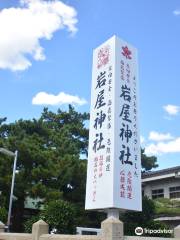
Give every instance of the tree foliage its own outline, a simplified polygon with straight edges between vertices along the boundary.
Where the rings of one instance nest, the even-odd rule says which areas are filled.
[[[6,211],[5,207],[0,207],[0,221],[4,223],[7,221],[7,209]]]
[[[0,146],[8,149],[12,151],[18,150],[18,155],[17,168],[20,172],[16,175],[14,193],[17,198],[17,201],[13,203],[14,227],[21,232],[24,212],[24,201],[27,196],[34,198],[40,197],[44,203],[53,199],[65,199],[74,202],[80,202],[84,201],[84,197],[85,187],[86,163],[87,162],[80,159],[80,154],[87,154],[88,136],[88,131],[85,127],[85,121],[89,119],[89,115],[85,113],[77,113],[72,106],[69,106],[69,111],[64,111],[58,110],[58,112],[54,113],[45,108],[40,118],[31,120],[22,120],[7,124],[2,121],[0,129]],[[12,175],[13,158],[2,154],[0,154],[0,190],[2,191],[1,198],[3,200],[3,204],[7,209]]]
[[[73,205],[66,201],[60,200],[55,200],[47,203],[45,205],[44,209],[40,214],[36,215],[29,219],[25,222],[25,232],[31,233],[33,223],[34,223],[41,219],[45,221],[45,222],[49,224],[49,229],[50,231],[54,229],[56,229],[56,233],[63,234],[70,234],[75,233],[76,229],[76,214],[77,214]]]
[[[70,234],[75,233],[76,220],[75,216],[76,217],[75,209],[72,204],[69,203],[65,201],[59,200],[55,200],[57,201],[52,201],[45,205],[45,209],[43,211],[41,215],[44,220],[48,223],[51,229],[55,228],[56,230],[57,228],[57,233],[63,234],[72,233]]]
[[[153,156],[147,156],[145,153],[145,149],[141,149],[141,160],[142,170],[143,172],[152,170],[154,168],[158,167],[157,161],[157,157]]]
[[[180,214],[180,200],[176,199],[160,198],[158,198],[154,200],[155,205],[156,209],[156,215],[159,216],[179,216]]]
[[[24,222],[24,229],[25,233],[32,233],[32,225],[41,219],[41,215],[40,214],[36,214],[38,215],[35,215],[28,219]]]

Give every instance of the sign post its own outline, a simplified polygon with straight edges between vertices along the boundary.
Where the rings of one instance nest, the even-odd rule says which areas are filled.
[[[138,115],[138,97],[137,51],[132,45],[114,36],[93,51],[93,67],[92,80],[91,101],[90,124],[89,143],[88,166],[86,192],[86,200],[85,209],[103,209],[107,211],[109,216],[119,216],[119,209],[124,209],[141,211],[142,207],[141,190],[141,170],[139,134]]]

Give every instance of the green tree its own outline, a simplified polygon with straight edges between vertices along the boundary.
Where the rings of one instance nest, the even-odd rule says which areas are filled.
[[[145,149],[141,149],[141,160],[142,170],[143,172],[152,170],[154,168],[158,167],[157,161],[157,157],[153,156],[147,156],[145,153]]]
[[[85,189],[85,182],[81,178],[85,179],[86,171],[86,162],[80,159],[80,154],[87,154],[88,135],[88,131],[85,127],[85,121],[89,119],[89,115],[85,113],[83,114],[76,112],[73,107],[69,106],[69,110],[67,112],[59,110],[56,114],[45,108],[40,118],[31,120],[21,120],[8,124],[2,122],[0,126],[0,134],[1,138],[0,143],[0,147],[4,147],[12,151],[18,150],[18,155],[17,168],[19,172],[16,176],[14,194],[18,199],[13,203],[14,227],[15,231],[22,231],[22,226],[24,211],[24,204],[26,197],[39,198],[43,199],[43,203],[52,199],[66,199],[73,202],[80,202],[84,200],[84,196],[81,191]],[[4,199],[4,205],[7,209],[11,182],[13,159],[0,153],[0,191],[2,191],[1,197]]]
[[[168,216],[180,216],[180,200],[176,199],[160,198],[158,198],[154,200],[155,205],[156,209],[156,216],[160,217],[165,215]]]

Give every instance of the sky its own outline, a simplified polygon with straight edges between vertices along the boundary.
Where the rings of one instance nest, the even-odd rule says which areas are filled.
[[[69,0],[65,1],[53,0],[0,0],[0,7],[0,117],[7,117],[7,122],[13,122],[21,118],[26,119],[38,118],[44,107],[48,106],[50,110],[55,111],[59,108],[67,109],[68,104],[73,104],[76,110],[82,112],[90,112],[91,79],[92,73],[92,54],[94,49],[114,35],[130,43],[138,49],[139,75],[139,99],[140,105],[139,110],[141,145],[149,156],[153,155],[157,156],[159,167],[161,169],[180,165],[180,69],[179,65],[180,47],[180,2],[176,0],[159,1],[145,0],[97,0]]]

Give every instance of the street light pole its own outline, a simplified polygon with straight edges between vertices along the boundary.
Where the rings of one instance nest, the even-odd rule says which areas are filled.
[[[0,152],[10,156],[13,156],[14,158],[13,173],[11,185],[11,189],[9,203],[8,217],[7,224],[7,230],[9,233],[10,228],[11,218],[12,204],[13,196],[14,186],[15,178],[16,168],[17,160],[18,152],[16,149],[15,153],[4,148],[0,148]]]
[[[18,151],[16,150],[14,154],[14,160],[13,173],[11,186],[11,190],[9,204],[8,217],[7,226],[8,228],[7,229],[9,233],[10,227],[11,216],[12,206],[13,195],[14,187],[15,177],[16,169],[16,165],[17,161]]]

